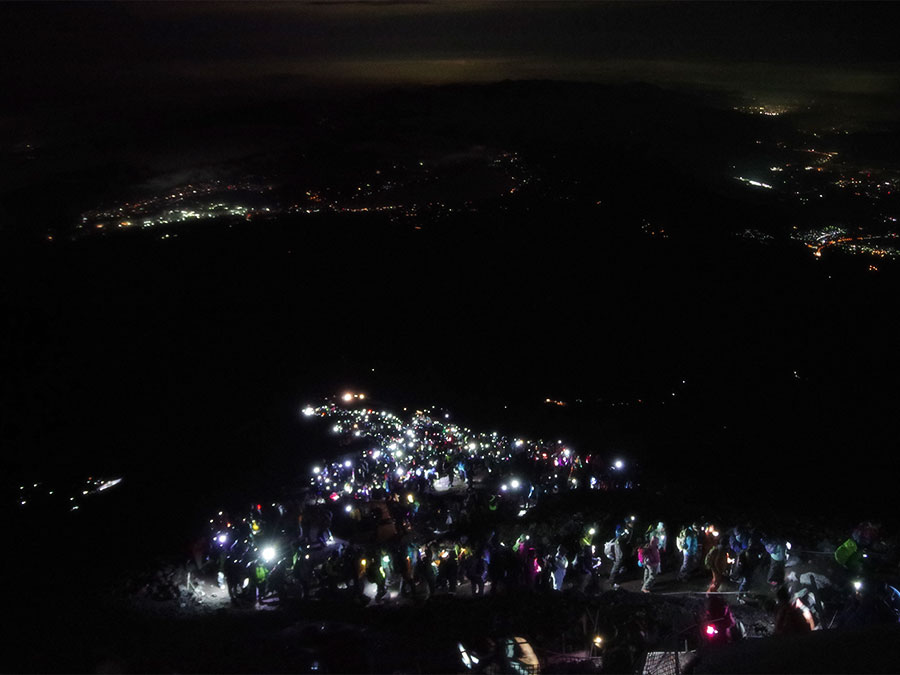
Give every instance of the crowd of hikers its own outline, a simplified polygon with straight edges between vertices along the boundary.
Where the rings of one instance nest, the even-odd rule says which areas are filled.
[[[470,488],[462,495],[375,493],[370,501],[322,499],[250,506],[246,515],[233,519],[224,511],[211,521],[205,550],[197,559],[214,568],[235,603],[268,603],[289,599],[350,598],[363,602],[425,602],[436,594],[466,593],[475,596],[522,592],[578,592],[589,596],[621,589],[624,582],[635,592],[655,593],[659,576],[668,572],[665,593],[703,593],[709,598],[710,626],[722,626],[709,639],[733,640],[737,630],[729,603],[746,603],[754,597],[769,596],[775,600],[775,633],[796,633],[828,627],[822,608],[830,593],[839,593],[838,581],[816,574],[785,573],[791,566],[792,544],[785,537],[761,531],[748,524],[720,529],[711,522],[686,523],[671,536],[663,522],[641,523],[636,516],[625,517],[608,531],[577,514],[554,532],[523,526],[516,537],[509,534],[517,519],[497,507],[492,495]],[[861,523],[831,557],[849,580],[863,578],[868,559],[886,556],[879,524]],[[900,611],[899,594],[888,602]],[[830,626],[840,625],[844,619],[831,617]]]
[[[552,499],[598,491],[636,499],[641,491],[621,463],[577,454],[561,443],[535,443],[474,432],[417,411],[408,424],[396,416],[365,408],[351,410],[332,405],[303,411],[307,416],[338,417],[333,431],[353,439],[366,438],[376,445],[351,456],[314,466],[310,483],[295,498],[219,514],[210,520],[209,533],[193,552],[197,566],[217,573],[219,584],[237,604],[340,598],[366,603],[424,603],[437,594],[577,593],[589,598],[609,591],[700,595],[708,600],[706,637],[710,642],[735,640],[743,631],[731,612],[734,604],[767,602],[774,612],[774,633],[789,634],[900,618],[900,592],[878,570],[898,570],[897,546],[889,543],[879,523],[864,522],[833,544],[810,541],[769,523],[722,524],[706,518],[669,524],[646,513],[631,515],[540,510]],[[815,569],[797,562],[811,557],[824,564]],[[599,503],[592,499],[564,503]]]

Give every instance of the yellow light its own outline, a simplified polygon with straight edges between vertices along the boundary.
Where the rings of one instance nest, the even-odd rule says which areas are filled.
[[[598,647],[602,645],[603,640],[601,636],[598,635],[594,637],[593,641],[594,645]]]

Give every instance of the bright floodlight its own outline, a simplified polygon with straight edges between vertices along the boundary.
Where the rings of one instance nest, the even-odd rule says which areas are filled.
[[[271,562],[275,558],[276,554],[275,548],[271,546],[267,546],[262,549],[262,557],[265,563]]]
[[[615,468],[618,469],[622,469],[624,465],[623,461],[621,460],[616,460],[614,464]]]

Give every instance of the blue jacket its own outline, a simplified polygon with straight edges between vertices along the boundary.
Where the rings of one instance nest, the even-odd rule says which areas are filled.
[[[688,555],[694,556],[699,554],[699,539],[697,533],[692,529],[688,529],[684,534],[684,553]]]
[[[730,538],[730,548],[736,553],[740,553],[749,547],[750,539],[748,534],[737,529],[732,531]]]

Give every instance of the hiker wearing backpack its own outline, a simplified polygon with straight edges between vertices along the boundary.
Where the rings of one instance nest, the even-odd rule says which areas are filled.
[[[711,582],[707,590],[708,593],[714,592],[718,591],[722,583],[727,577],[727,573],[729,562],[729,550],[723,537],[708,553],[704,561],[705,567],[712,572]]]
[[[784,581],[786,557],[787,553],[786,543],[783,538],[766,536],[762,539],[762,543],[770,557],[770,565],[767,579],[770,585],[775,588],[781,585]]]
[[[659,538],[654,534],[650,539],[649,543],[638,549],[639,563],[644,567],[644,578],[641,590],[645,593],[650,593],[660,569]]]
[[[576,555],[573,565],[579,576],[578,587],[580,591],[587,593],[594,577],[595,560],[593,556],[592,545],[588,545],[582,544],[580,550]]]
[[[613,562],[608,581],[611,589],[616,590],[620,587],[617,582],[621,575],[624,569],[625,561],[622,542],[626,535],[626,531],[621,526],[617,527],[615,537],[604,545],[604,555]]]
[[[552,559],[553,563],[552,576],[552,581],[553,589],[558,591],[562,590],[569,562],[566,556],[566,549],[560,545],[557,550],[556,554]]]
[[[677,576],[679,581],[684,582],[694,573],[698,566],[699,562],[700,549],[699,534],[695,526],[689,525],[682,529],[677,538],[676,543],[677,549],[682,555],[682,564]]]

